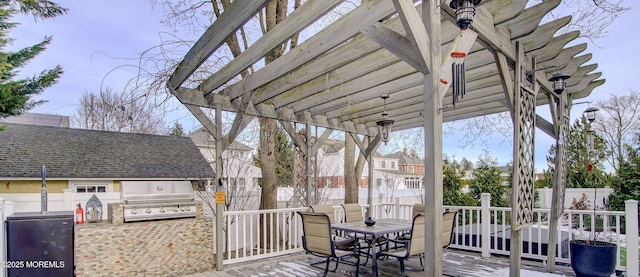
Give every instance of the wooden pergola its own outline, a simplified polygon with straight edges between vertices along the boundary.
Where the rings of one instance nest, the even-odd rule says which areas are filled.
[[[273,29],[258,39],[242,53],[203,81],[191,86],[194,72],[236,32],[254,17],[270,1],[266,0],[235,0],[191,48],[168,81],[168,87],[216,139],[219,162],[223,150],[254,117],[265,117],[279,120],[309,161],[332,129],[349,133],[370,162],[380,140],[376,123],[382,119],[383,105],[382,95],[388,95],[386,110],[394,123],[393,132],[423,127],[425,136],[425,190],[427,225],[425,276],[440,276],[442,272],[441,226],[442,202],[442,123],[510,111],[514,127],[511,268],[511,276],[519,276],[521,243],[520,230],[533,222],[534,132],[536,127],[557,140],[557,159],[550,229],[556,228],[558,218],[562,212],[566,174],[566,150],[564,142],[568,128],[571,103],[576,99],[587,97],[594,88],[605,83],[595,64],[586,64],[592,55],[581,53],[587,48],[586,44],[566,46],[579,36],[579,32],[555,34],[572,19],[567,17],[541,24],[542,18],[559,5],[561,0],[550,0],[527,8],[527,0],[483,0],[476,8],[475,18],[469,29],[463,31],[456,25],[455,12],[449,5],[450,0],[366,0],[277,59],[240,79],[239,74],[251,66],[260,63],[268,52],[319,20],[344,1],[336,0],[307,1]],[[452,106],[452,51],[466,52],[466,95]],[[312,145],[297,137],[292,123],[323,127],[328,130]],[[557,93],[551,88],[550,77],[559,70],[571,76],[564,91]],[[222,110],[236,113],[231,130],[223,136],[220,126]],[[549,109],[552,119],[547,120],[535,114],[538,106]],[[549,272],[554,270],[556,248],[549,246]],[[200,107],[216,109],[215,123],[207,117]],[[308,180],[307,201],[311,201],[313,180]],[[557,243],[556,232],[550,232],[549,245]],[[218,250],[222,248],[221,230],[217,239]],[[222,255],[218,255],[218,269],[222,268]]]

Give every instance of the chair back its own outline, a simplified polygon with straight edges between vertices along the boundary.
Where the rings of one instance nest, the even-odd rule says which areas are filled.
[[[452,241],[453,237],[453,229],[455,226],[455,219],[458,212],[458,210],[454,210],[456,211],[449,211],[443,214],[442,223],[442,228],[443,234],[442,238],[443,248],[449,246]]]
[[[344,210],[345,218],[345,222],[354,222],[363,221],[362,209],[358,203],[351,203],[349,204],[341,204]]]
[[[332,224],[336,223],[335,216],[335,211],[332,205],[328,204],[324,204],[326,205],[316,205],[310,206],[312,212],[317,213],[321,213],[325,214],[329,217],[330,221],[331,225]]]
[[[425,215],[421,213],[414,215],[411,230],[411,238],[410,242],[408,246],[407,256],[412,256],[421,254],[425,252]]]
[[[320,213],[304,212],[298,211],[297,213],[301,216],[303,228],[303,245],[306,251],[320,254],[328,256],[334,256],[334,250],[331,238],[330,221],[329,217],[325,214]]]
[[[425,212],[425,208],[424,204],[414,204],[413,207],[412,214],[412,218],[416,216],[418,214],[424,214]]]

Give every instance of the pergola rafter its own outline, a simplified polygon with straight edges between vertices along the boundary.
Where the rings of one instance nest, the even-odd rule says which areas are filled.
[[[382,95],[388,95],[386,110],[394,121],[393,132],[423,127],[425,134],[426,197],[431,214],[441,211],[442,123],[510,111],[516,130],[514,134],[514,170],[520,174],[513,185],[522,192],[513,204],[518,206],[517,229],[528,224],[530,199],[534,126],[557,140],[568,123],[563,118],[569,113],[561,107],[570,106],[572,100],[586,97],[597,87],[605,83],[595,64],[588,64],[592,55],[584,52],[587,44],[567,46],[579,36],[578,31],[557,35],[557,31],[571,21],[569,16],[541,24],[543,18],[560,4],[560,0],[548,0],[527,8],[527,0],[497,1],[483,0],[477,8],[474,23],[464,32],[455,25],[455,11],[448,7],[450,0],[366,0],[270,63],[240,78],[241,73],[260,62],[269,51],[316,22],[342,2],[338,0],[307,1],[269,32],[260,37],[242,53],[202,82],[190,86],[190,75],[231,36],[267,4],[268,0],[236,0],[208,29],[187,54],[168,81],[169,89],[202,123],[208,131],[215,133],[221,127],[206,117],[198,107],[212,108],[237,113],[231,132],[220,139],[228,142],[254,117],[265,117],[280,120],[290,133],[295,132],[290,122],[305,124],[308,133],[309,125],[344,131],[352,135],[363,153],[373,153],[379,142],[376,122],[382,119]],[[447,83],[451,78],[451,51],[465,51],[466,95],[452,106],[452,90]],[[548,79],[559,70],[571,76],[562,95],[554,92]],[[442,251],[430,247],[426,275],[439,275],[442,267],[435,262]],[[436,217],[428,217],[431,227],[426,230],[432,246],[438,245],[439,222]],[[307,165],[318,147],[296,139],[296,143],[305,152]],[[549,105],[552,115],[551,122],[535,114],[535,106]],[[555,184],[554,192],[564,188]],[[564,182],[563,178],[556,178],[556,182]],[[366,136],[366,142],[357,136]]]

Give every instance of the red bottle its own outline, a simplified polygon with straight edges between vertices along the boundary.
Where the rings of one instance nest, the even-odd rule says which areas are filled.
[[[78,224],[83,224],[84,222],[84,212],[83,208],[82,208],[80,203],[78,203],[75,212],[75,223]]]

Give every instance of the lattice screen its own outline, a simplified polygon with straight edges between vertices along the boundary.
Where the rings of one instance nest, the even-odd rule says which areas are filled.
[[[514,176],[515,184],[514,190],[517,194],[516,202],[514,203],[512,212],[515,212],[515,222],[511,222],[513,230],[518,230],[530,226],[533,221],[534,183],[534,142],[535,120],[535,94],[532,90],[522,87],[518,90],[515,103],[517,106],[515,119],[517,124],[515,132],[516,138],[515,142],[517,151],[517,160],[514,164],[514,169],[516,176]]]

